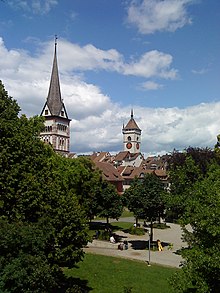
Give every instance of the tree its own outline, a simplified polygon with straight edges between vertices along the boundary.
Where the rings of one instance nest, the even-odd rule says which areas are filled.
[[[189,232],[184,226],[184,234],[183,235],[188,244],[188,248],[182,249],[181,254],[185,260],[182,268],[180,272],[176,274],[172,281],[175,292],[192,292],[205,293],[210,292],[215,293],[220,292],[220,241],[220,198],[219,194],[220,186],[220,165],[216,163],[210,166],[205,177],[191,185],[191,196],[188,200],[182,218],[182,224],[185,225],[189,222],[193,232]]]
[[[83,185],[83,182],[79,185],[81,178],[79,174],[89,172],[83,163],[74,164],[70,159],[64,158],[56,154],[50,146],[44,144],[39,138],[39,134],[44,126],[42,117],[34,117],[29,119],[25,116],[18,117],[19,107],[13,99],[9,96],[0,82],[0,166],[1,170],[0,175],[0,211],[3,218],[8,224],[15,225],[18,223],[27,224],[31,227],[43,219],[47,218],[47,224],[53,232],[50,236],[48,249],[50,249],[42,263],[50,265],[50,272],[58,266],[67,266],[71,267],[83,257],[83,246],[86,245],[89,239],[87,228],[87,221],[85,213],[79,202],[77,193]],[[4,272],[0,281],[5,283],[7,276],[13,275],[17,267],[18,271],[23,264],[30,265],[29,269],[34,268],[39,269],[40,260],[39,255],[28,257],[25,253],[14,259],[12,266],[4,266]],[[24,245],[20,242],[18,245],[19,248]],[[14,282],[21,282],[17,279],[13,278]],[[33,242],[35,237],[33,232],[32,237]],[[18,284],[13,283],[15,289]],[[44,237],[42,241],[48,241]]]
[[[53,292],[58,290],[59,286],[57,282],[61,273],[61,269],[57,266],[52,265],[48,262],[51,243],[51,237],[53,237],[53,227],[49,224],[43,223],[43,222],[32,224],[27,224],[20,222],[10,224],[5,220],[0,220],[0,249],[1,253],[0,258],[0,292]]]
[[[153,221],[157,218],[163,215],[164,210],[164,206],[163,199],[165,191],[163,185],[160,180],[153,174],[145,174],[144,178],[141,180],[137,178],[134,180],[129,189],[127,189],[124,195],[126,197],[128,209],[133,212],[136,219],[141,218],[150,221],[151,233],[151,242],[153,239]]]
[[[120,195],[119,196],[117,192],[115,186],[105,181],[103,181],[101,190],[96,194],[96,198],[95,199],[97,203],[97,211],[99,216],[101,217],[105,217],[107,220],[107,225],[109,222],[109,218],[112,218],[117,219],[121,216],[123,209],[122,199]]]
[[[187,199],[192,196],[191,189],[192,185],[206,176],[209,165],[213,162],[217,160],[215,153],[209,148],[193,148],[189,147],[183,153],[177,152],[173,152],[172,156],[168,162],[168,167],[169,179],[171,184],[170,191],[167,195],[167,202],[166,206],[167,212],[167,219],[172,220],[176,220],[180,219],[183,214],[187,204]]]

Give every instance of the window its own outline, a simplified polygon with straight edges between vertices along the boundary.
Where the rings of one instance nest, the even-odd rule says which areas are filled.
[[[45,113],[45,115],[48,115],[48,110],[46,108]]]
[[[61,116],[64,116],[64,111],[62,109],[61,114]]]
[[[131,141],[131,137],[129,135],[127,139],[129,140],[127,141]]]

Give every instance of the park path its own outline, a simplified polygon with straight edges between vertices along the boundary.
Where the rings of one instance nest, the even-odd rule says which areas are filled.
[[[181,239],[182,233],[181,228],[178,224],[168,223],[166,224],[171,227],[167,229],[158,229],[154,228],[154,240],[160,239],[161,242],[164,243],[164,248],[162,252],[157,250],[149,252],[146,248],[149,238],[147,234],[140,236],[135,235],[131,235],[122,231],[116,231],[115,233],[120,237],[122,241],[127,240],[129,244],[129,248],[126,250],[118,250],[118,244],[113,244],[106,241],[94,240],[88,243],[87,247],[84,248],[85,253],[86,252],[103,255],[119,257],[130,259],[143,261],[157,264],[174,267],[179,267],[183,260],[181,256],[175,252],[187,245]],[[123,218],[118,221],[129,222],[134,222],[134,218]],[[169,243],[172,243],[172,249],[167,248]]]

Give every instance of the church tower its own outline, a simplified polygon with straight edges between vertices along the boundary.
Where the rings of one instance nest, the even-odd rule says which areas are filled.
[[[55,37],[55,47],[53,65],[52,70],[49,90],[45,105],[42,110],[41,115],[45,117],[45,127],[44,131],[40,133],[40,138],[46,143],[50,143],[55,151],[63,155],[68,155],[69,151],[70,143],[70,123],[71,119],[69,119],[62,98],[61,100],[61,95],[59,79],[58,67],[57,60],[57,37]]]
[[[130,153],[138,153],[140,152],[141,138],[141,130],[138,126],[136,122],[133,117],[133,110],[131,110],[131,117],[125,128],[123,124],[122,134],[123,132],[123,139],[124,151],[130,151]]]

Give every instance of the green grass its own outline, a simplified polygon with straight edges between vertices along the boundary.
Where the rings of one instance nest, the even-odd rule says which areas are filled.
[[[134,214],[131,212],[126,208],[124,208],[123,211],[122,216],[121,214],[120,218],[127,217],[134,217]]]
[[[118,231],[122,231],[126,232],[133,224],[128,222],[113,222],[109,224],[109,226],[112,230],[113,232]],[[101,231],[106,229],[107,225],[105,222],[104,224],[99,222],[91,222],[90,224],[89,222],[90,228],[90,233],[92,233],[94,234],[96,230],[100,230]]]
[[[122,231],[127,232],[125,231],[129,230],[129,228],[133,226],[133,224],[128,222],[113,222],[112,221],[111,226],[114,232],[115,231]]]
[[[134,217],[134,216],[133,212],[131,212],[126,208],[124,208],[121,216],[119,217],[121,218],[130,217]],[[106,221],[106,218],[98,217],[97,217],[94,219]]]
[[[83,262],[79,263],[77,268],[66,270],[65,273],[68,277],[79,278],[84,283],[88,280],[87,287],[91,289],[87,292],[98,293],[110,293],[115,292],[120,293],[124,293],[126,288],[132,290],[126,292],[138,293],[170,293],[172,291],[168,283],[169,277],[178,269],[154,265],[150,266],[143,262],[129,260],[107,256],[96,255],[90,254],[86,254]]]

